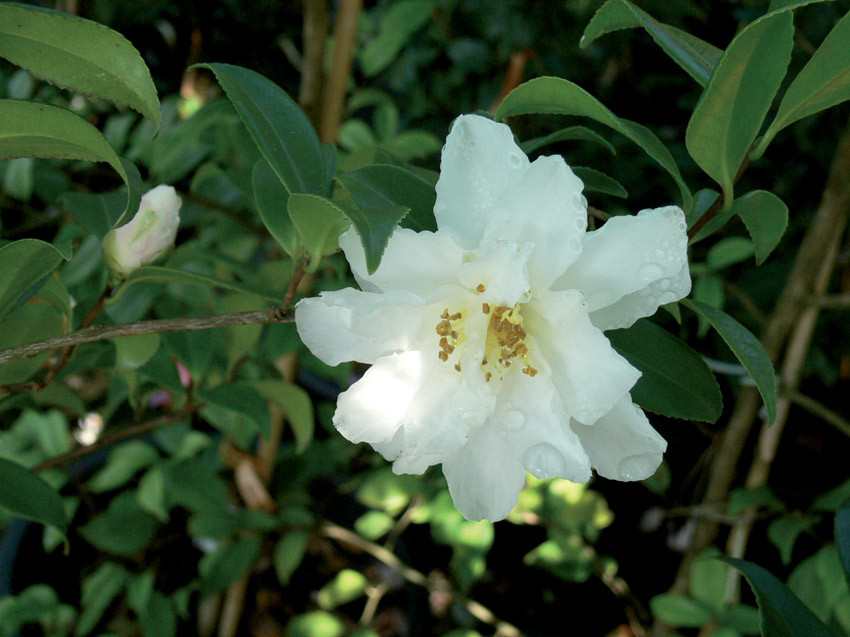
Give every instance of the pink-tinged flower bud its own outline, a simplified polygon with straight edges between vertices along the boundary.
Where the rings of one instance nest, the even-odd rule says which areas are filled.
[[[111,229],[104,239],[102,246],[104,260],[110,272],[112,285],[126,279],[136,268],[153,263],[161,257],[173,246],[180,220],[179,213],[182,202],[172,186],[160,185],[149,191],[142,198],[138,212],[130,222],[120,227]]]

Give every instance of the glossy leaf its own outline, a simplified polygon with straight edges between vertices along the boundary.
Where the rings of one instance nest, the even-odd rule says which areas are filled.
[[[247,422],[253,430],[260,433],[268,440],[271,426],[270,416],[267,406],[261,395],[254,388],[242,383],[231,383],[217,386],[198,393],[198,397],[204,402],[237,418],[241,421]],[[216,420],[213,424],[220,425],[220,421]]]
[[[288,213],[310,257],[310,261],[306,269],[309,272],[315,272],[323,256],[335,252],[338,248],[338,239],[340,235],[348,225],[345,214],[341,208],[326,198],[307,194],[292,194],[288,201]]]
[[[682,341],[648,320],[639,320],[632,327],[622,330],[611,330],[606,333],[614,348],[643,373],[631,391],[632,399],[646,410],[668,416],[715,423],[722,411],[722,396],[714,376],[700,356]]]
[[[402,167],[386,164],[375,164],[339,175],[337,179],[355,203],[362,209],[385,208],[396,206],[404,207],[410,210],[409,214],[402,219],[402,225],[418,231],[425,230],[436,230],[436,223],[433,210],[436,199],[436,192],[434,186],[422,177]]]
[[[225,589],[231,584],[241,578],[255,562],[260,550],[260,539],[256,537],[248,537],[229,544],[202,558],[199,564],[199,570],[201,574],[201,594],[205,597],[211,594]]]
[[[299,238],[288,213],[287,204],[290,194],[265,160],[260,160],[254,166],[252,173],[252,183],[254,198],[259,215],[263,223],[272,236],[291,258],[296,258],[299,248]]]
[[[586,141],[598,144],[605,148],[611,153],[616,155],[616,149],[609,141],[594,131],[584,126],[571,126],[559,130],[545,136],[531,139],[520,144],[521,149],[528,155],[530,155],[541,148],[547,145],[563,141]]]
[[[107,163],[121,176],[128,188],[127,204],[125,210],[137,210],[140,198],[140,177],[131,162],[120,159],[108,142],[98,130],[84,119],[64,109],[50,105],[12,100],[0,100],[0,161],[21,157],[65,158]]]
[[[266,161],[290,193],[305,193],[328,194],[330,185],[328,181],[324,154],[318,138],[311,124],[301,109],[281,88],[260,74],[245,68],[228,64],[215,63],[197,65],[212,70]]]
[[[278,405],[283,412],[293,431],[296,442],[296,451],[301,452],[308,446],[313,437],[315,424],[312,400],[307,392],[296,385],[278,380],[260,380],[247,383],[253,387],[266,399]]]
[[[572,170],[583,182],[585,192],[598,192],[622,198],[628,197],[628,193],[624,187],[618,182],[604,173],[591,168],[579,166],[572,166]]]
[[[774,637],[836,637],[782,582],[761,566],[747,561],[723,556],[716,558],[729,564],[741,572],[750,584],[758,602],[761,619],[762,634]]]
[[[723,52],[712,45],[682,30],[660,22],[628,0],[609,0],[597,10],[584,32],[580,42],[581,48],[585,48],[602,35],[618,30],[631,28],[642,27],[668,55],[674,61],[701,85],[705,86]]]
[[[612,128],[625,136],[638,145],[671,175],[679,187],[683,201],[683,207],[686,211],[690,209],[692,202],[692,196],[670,152],[654,134],[642,125],[616,116],[594,97],[578,86],[564,79],[553,77],[541,77],[523,83],[506,96],[496,112],[496,118],[502,120],[511,116],[533,113],[544,113],[581,116],[590,118]]]
[[[759,190],[749,193],[737,200],[733,206],[735,214],[739,216],[747,228],[754,245],[757,265],[761,265],[779,243],[788,225],[788,206],[778,197],[770,192]]]
[[[62,499],[56,491],[41,478],[19,464],[0,457],[0,505],[14,516],[53,526],[64,534],[67,530],[68,524]]]
[[[837,24],[827,36],[811,58],[792,82],[781,101],[779,109],[775,118],[768,128],[753,155],[759,157],[776,134],[789,125],[805,117],[850,99],[850,56],[846,55],[850,47],[850,11]]]
[[[47,279],[67,257],[53,245],[37,239],[21,239],[0,247],[0,319],[4,318],[12,310],[36,294]]]
[[[735,178],[761,127],[763,121],[785,75],[793,46],[793,20],[790,12],[779,12],[760,18],[743,29],[731,42],[716,67],[694,110],[686,131],[686,146],[691,156],[701,168],[721,186],[727,207],[734,201],[733,189]]]
[[[366,209],[348,205],[341,208],[351,221],[356,229],[365,253],[367,269],[370,274],[374,273],[378,268],[390,237],[408,212],[408,208],[396,205]]]
[[[126,38],[106,26],[65,13],[3,2],[0,6],[0,56],[28,70],[35,76],[76,92],[96,96],[134,109],[159,126],[160,118],[160,105],[151,75],[140,54]]]
[[[774,421],[776,413],[776,381],[772,363],[763,346],[747,329],[730,316],[719,310],[703,303],[686,299],[681,302],[707,320],[724,340],[752,378],[764,401],[767,410],[769,423]]]
[[[288,585],[292,575],[301,563],[305,554],[310,535],[305,531],[292,531],[285,534],[278,542],[274,550],[273,559],[274,566],[278,579],[283,586]]]

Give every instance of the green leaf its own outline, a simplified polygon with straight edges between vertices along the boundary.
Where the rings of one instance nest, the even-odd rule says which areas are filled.
[[[553,77],[541,77],[523,83],[506,96],[496,112],[496,119],[503,120],[508,117],[522,114],[537,113],[544,113],[581,116],[590,118],[612,128],[625,136],[639,146],[671,175],[680,190],[683,201],[683,207],[687,212],[691,208],[692,196],[680,173],[679,169],[669,151],[653,133],[639,124],[616,116],[594,97],[578,86],[564,79]]]
[[[137,502],[142,509],[150,513],[163,523],[167,522],[169,518],[168,511],[165,505],[165,475],[163,471],[160,467],[155,466],[147,471],[140,479],[137,494]]]
[[[228,383],[198,393],[198,398],[228,416],[248,425],[252,431],[259,432],[268,440],[271,426],[270,415],[266,403],[258,391],[249,385],[240,383]],[[212,423],[218,427],[223,427],[222,417],[215,417]],[[205,416],[210,416],[209,410],[205,410]]]
[[[757,265],[761,265],[778,244],[788,226],[788,206],[774,194],[766,191],[756,190],[736,200],[733,206],[733,210],[741,219],[745,225],[753,241]]]
[[[0,457],[0,505],[15,516],[53,526],[64,534],[67,532],[68,523],[62,499],[56,491],[41,478],[15,462]]]
[[[272,236],[291,258],[297,258],[299,247],[299,238],[288,213],[287,204],[289,193],[265,160],[259,160],[254,166],[252,173],[252,184],[254,198],[259,215],[263,223]]]
[[[54,306],[41,302],[40,296],[15,309],[0,322],[0,350],[61,335],[67,327],[67,316],[63,314]],[[38,371],[50,356],[49,351],[32,358],[10,361],[0,366],[0,385],[4,385],[24,381]]]
[[[0,248],[0,319],[4,318],[12,310],[36,294],[47,279],[67,257],[51,244],[35,239],[23,239],[8,243]]]
[[[321,609],[330,610],[354,600],[365,594],[368,582],[364,575],[352,569],[344,569],[318,591],[316,601]]]
[[[591,168],[579,166],[571,166],[572,170],[583,182],[585,191],[594,191],[622,198],[628,197],[628,193],[624,187],[617,181],[605,174],[601,172]]]
[[[324,155],[318,138],[311,124],[301,109],[281,88],[260,74],[245,68],[228,64],[215,63],[195,65],[212,70],[266,161],[290,193],[328,194],[330,189]]]
[[[64,158],[108,163],[121,176],[128,188],[128,196],[126,210],[138,210],[140,179],[131,162],[120,159],[101,133],[92,125],[80,117],[64,109],[50,105],[10,100],[0,100],[0,160],[22,157]]]
[[[412,35],[426,24],[430,19],[435,4],[433,0],[401,0],[389,6],[381,21],[378,34],[366,47],[359,56],[362,71],[368,78],[376,75],[389,66]]]
[[[128,579],[128,572],[121,566],[112,562],[106,562],[85,580],[82,586],[82,596],[81,605],[83,610],[76,625],[74,633],[76,637],[84,637],[94,630],[106,610],[122,590]]]
[[[278,579],[283,586],[288,585],[292,575],[301,563],[305,554],[310,535],[305,531],[291,531],[283,536],[278,542],[274,550],[273,559],[274,566]]]
[[[292,194],[288,201],[288,209],[289,215],[310,257],[310,261],[306,269],[307,272],[316,272],[322,256],[335,252],[338,248],[338,239],[340,235],[348,225],[345,214],[342,209],[328,199],[319,196],[306,194]]]
[[[767,529],[767,534],[768,538],[776,547],[780,553],[783,565],[788,566],[791,561],[793,549],[797,539],[802,532],[808,530],[819,520],[819,516],[807,515],[799,515],[795,516],[785,516],[771,522]]]
[[[154,356],[160,345],[160,337],[158,333],[142,334],[115,339],[114,343],[116,351],[116,369],[127,370],[132,370],[137,369],[145,364]]]
[[[160,120],[160,105],[151,75],[140,54],[127,39],[120,34],[100,24],[63,13],[15,4],[0,4],[0,56],[28,70],[34,75],[59,86],[80,93],[92,95],[132,108],[154,122],[158,128]]]
[[[577,125],[561,129],[548,135],[528,140],[520,144],[521,149],[528,155],[547,145],[563,141],[586,141],[595,143],[600,145],[616,156],[616,149],[609,141],[594,131],[586,127]]]
[[[436,223],[433,210],[436,199],[436,193],[433,185],[418,175],[402,167],[386,164],[376,164],[338,175],[337,180],[357,205],[362,209],[383,208],[398,206],[407,208],[411,211],[403,220],[403,225],[418,231],[425,230],[436,231]]]
[[[293,431],[296,442],[296,451],[300,453],[306,449],[313,437],[315,423],[312,400],[307,392],[296,385],[278,380],[261,380],[246,383],[254,388],[267,400],[277,404],[283,412]]]
[[[700,627],[709,622],[712,616],[710,611],[699,603],[683,595],[675,593],[665,593],[654,597],[650,601],[650,606],[653,613],[657,618],[673,627]]]
[[[722,54],[716,47],[682,30],[660,22],[627,0],[610,0],[599,8],[587,26],[580,41],[581,48],[585,48],[602,35],[618,30],[631,28],[642,27],[668,55],[675,62],[702,86],[705,86]]]
[[[717,549],[709,549],[701,554],[699,559],[692,566],[689,580],[691,594],[695,600],[703,604],[716,614],[725,606],[725,594],[727,582],[727,567],[713,559],[707,559],[718,554]]]
[[[248,537],[229,544],[201,558],[199,565],[199,571],[201,575],[201,597],[206,597],[216,592],[226,589],[229,585],[243,577],[256,561],[260,551],[260,539],[256,537]]]
[[[723,556],[716,558],[733,566],[743,574],[752,588],[758,602],[761,620],[762,634],[772,637],[834,637],[833,633],[778,579],[762,567],[747,561]]]
[[[844,573],[848,586],[850,586],[850,502],[837,512],[834,523],[836,544],[841,561]]]
[[[706,257],[706,264],[709,269],[716,271],[745,260],[753,254],[753,247],[752,242],[742,237],[729,237],[720,241],[711,247]]]
[[[765,403],[768,415],[768,421],[772,423],[776,414],[776,381],[772,363],[763,346],[748,330],[730,316],[719,310],[703,303],[687,300],[681,301],[700,316],[706,319],[724,340],[741,363],[755,383]]]
[[[131,286],[141,283],[157,283],[212,287],[252,294],[268,302],[275,303],[279,301],[275,296],[252,288],[244,284],[233,281],[228,281],[189,271],[160,266],[142,266],[133,271],[109,300],[110,305],[117,303]]]
[[[793,46],[793,19],[789,12],[780,12],[760,18],[746,27],[733,39],[714,71],[694,110],[686,131],[686,146],[691,156],[701,168],[721,186],[726,207],[734,201],[733,187],[736,176],[760,129],[763,121],[786,72]]]
[[[388,532],[394,526],[394,519],[385,513],[378,511],[368,511],[357,519],[354,524],[355,529],[359,535],[369,540],[374,541],[380,538]]]
[[[95,493],[99,493],[117,488],[127,483],[136,473],[152,464],[160,457],[157,450],[151,445],[140,440],[131,440],[115,448],[110,454],[106,464],[96,472],[89,482],[89,488]]]
[[[722,396],[714,376],[700,356],[682,341],[648,320],[639,320],[630,329],[606,331],[607,336],[617,351],[643,373],[631,392],[634,401],[646,410],[672,417],[713,422],[719,418],[722,410]]]
[[[365,253],[367,270],[372,275],[378,268],[389,239],[409,209],[402,206],[390,206],[378,208],[363,209],[349,205],[342,208],[347,217],[351,220],[356,229]]]
[[[389,467],[380,470],[371,472],[357,490],[356,497],[358,502],[370,508],[382,510],[392,515],[399,513],[409,504],[417,484],[407,475],[396,475]]]
[[[124,491],[114,498],[106,511],[79,529],[80,534],[90,543],[99,549],[112,554],[128,556],[140,551],[150,544],[154,537],[158,524],[157,520],[138,505],[134,491]]]
[[[147,605],[139,611],[139,618],[143,633],[145,637],[175,637],[177,630],[177,618],[171,601],[161,593],[153,591]]]
[[[781,101],[777,115],[766,131],[753,153],[754,158],[760,157],[777,133],[796,121],[850,99],[850,57],[846,54],[850,46],[850,12],[848,12],[829,33],[815,53],[792,82]]]
[[[120,191],[110,193],[96,194],[85,192],[66,192],[58,200],[65,204],[70,212],[78,222],[96,235],[100,241],[112,229],[123,215],[126,201],[126,194]]]
[[[345,633],[345,625],[342,621],[332,614],[324,611],[315,611],[299,615],[292,619],[287,628],[286,633],[287,637],[342,637]]]
[[[194,512],[211,512],[221,516],[228,505],[228,486],[213,469],[199,459],[193,458],[168,467],[165,472],[166,484],[166,492],[168,501]]]

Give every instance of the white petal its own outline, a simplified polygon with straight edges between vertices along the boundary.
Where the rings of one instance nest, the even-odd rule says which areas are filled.
[[[539,478],[561,477],[576,482],[586,482],[591,478],[590,462],[578,438],[569,426],[570,417],[566,414],[556,390],[547,374],[538,373],[534,378],[522,373],[518,366],[513,366],[502,383],[496,408],[489,422],[506,441],[514,457],[522,463],[527,471]]]
[[[626,327],[639,318],[653,314],[659,305],[683,298],[690,290],[690,278],[687,267],[687,236],[684,215],[679,207],[670,206],[651,210],[644,210],[635,216],[623,216],[610,218],[600,229],[586,234],[583,242],[581,255],[553,285],[556,290],[575,289],[584,292],[590,313],[601,328]],[[614,307],[608,313],[595,315],[597,311],[617,304],[621,299],[646,290],[645,299],[626,298],[621,308]]]
[[[527,157],[515,143],[509,126],[476,115],[462,115],[455,120],[442,152],[440,177],[436,185],[437,198],[434,211],[439,230],[450,232],[461,247],[473,249],[480,245],[485,226],[505,189],[522,175],[529,164]]]
[[[488,427],[481,427],[473,432],[467,445],[443,461],[442,469],[447,481],[456,508],[469,520],[487,519],[493,521],[504,519],[517,503],[519,492],[525,483],[525,473],[523,467],[513,456],[507,443]]]
[[[528,266],[533,289],[537,291],[547,290],[556,279],[578,258],[587,221],[586,201],[581,193],[583,185],[560,156],[538,157],[518,179],[509,185],[486,225],[484,239],[505,239],[533,244],[534,248]]]
[[[427,301],[433,300],[443,285],[457,284],[457,273],[461,265],[464,252],[447,233],[418,232],[398,227],[390,237],[379,267],[372,275],[368,273],[363,248],[358,234],[352,227],[340,237],[339,243],[358,282],[364,289],[377,290],[406,290],[416,294]]]
[[[360,379],[339,396],[333,420],[335,426],[344,437],[353,442],[381,443],[391,440],[402,423],[422,382],[422,362],[420,352],[406,352],[380,358]]]
[[[631,388],[640,376],[640,372],[633,367],[611,347],[610,343],[600,330],[591,324],[580,292],[572,290],[550,292],[539,299],[535,299],[524,306],[523,312],[528,322],[528,330],[539,344],[540,354],[549,362],[553,381],[558,390],[566,412],[582,423],[590,424],[609,411]]]
[[[338,291],[324,292],[317,297],[303,299],[296,306],[295,316],[297,329],[304,344],[322,361],[333,366],[345,361],[372,362],[391,353],[413,349],[423,328],[426,312],[418,311],[422,302],[417,296],[403,291],[393,291],[382,294],[362,291],[347,288]]]
[[[626,481],[642,480],[653,475],[661,462],[667,443],[651,426],[643,411],[631,402],[631,397],[627,395],[615,405],[613,409],[590,426],[580,424],[574,421],[570,425],[578,435],[594,467],[601,476],[611,479]]]
[[[476,257],[462,265],[458,279],[468,290],[475,290],[479,284],[484,286],[484,291],[481,295],[481,300],[497,306],[513,307],[517,303],[529,299],[531,288],[528,275],[527,263],[534,249],[530,244],[520,244],[510,241],[499,241],[495,240],[487,243],[472,253]]]

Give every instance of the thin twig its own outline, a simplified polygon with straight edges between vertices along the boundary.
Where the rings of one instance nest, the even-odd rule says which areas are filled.
[[[434,585],[429,578],[419,571],[403,563],[394,553],[379,545],[362,538],[355,533],[345,528],[326,521],[320,528],[320,532],[330,538],[353,547],[371,555],[378,560],[396,571],[407,581],[432,591]],[[468,612],[481,621],[495,628],[498,634],[508,637],[518,637],[522,634],[518,628],[507,622],[498,618],[492,611],[479,603],[465,597],[454,591],[442,591],[451,594],[453,598],[462,603]]]
[[[303,31],[303,43],[301,77],[299,89],[299,104],[315,127],[317,127],[323,79],[323,64],[329,27],[329,12],[327,0],[304,0]]]
[[[340,123],[341,123],[353,57],[353,51],[358,30],[359,18],[362,8],[363,0],[341,0],[338,5],[335,21],[333,63],[324,88],[319,132],[322,143],[335,141]]]
[[[818,401],[797,391],[785,390],[782,395],[795,404],[801,407],[834,427],[846,436],[850,437],[850,420],[846,419],[836,412],[830,409]]]
[[[18,359],[29,358],[54,349],[125,336],[182,331],[191,331],[241,325],[288,323],[294,322],[294,311],[283,311],[279,306],[262,310],[214,315],[205,317],[166,319],[159,319],[114,325],[97,325],[62,336],[11,348],[0,350],[0,364]]]
[[[102,438],[90,445],[79,447],[71,451],[54,457],[34,467],[30,471],[37,472],[64,465],[71,461],[91,454],[127,439],[139,436],[154,430],[174,423],[192,414],[196,407],[190,403],[178,412],[162,416],[146,422],[126,427],[111,436]]]
[[[811,305],[816,306],[822,309],[850,309],[850,293],[843,293],[845,294],[840,294],[813,296],[809,298],[808,303]]]

